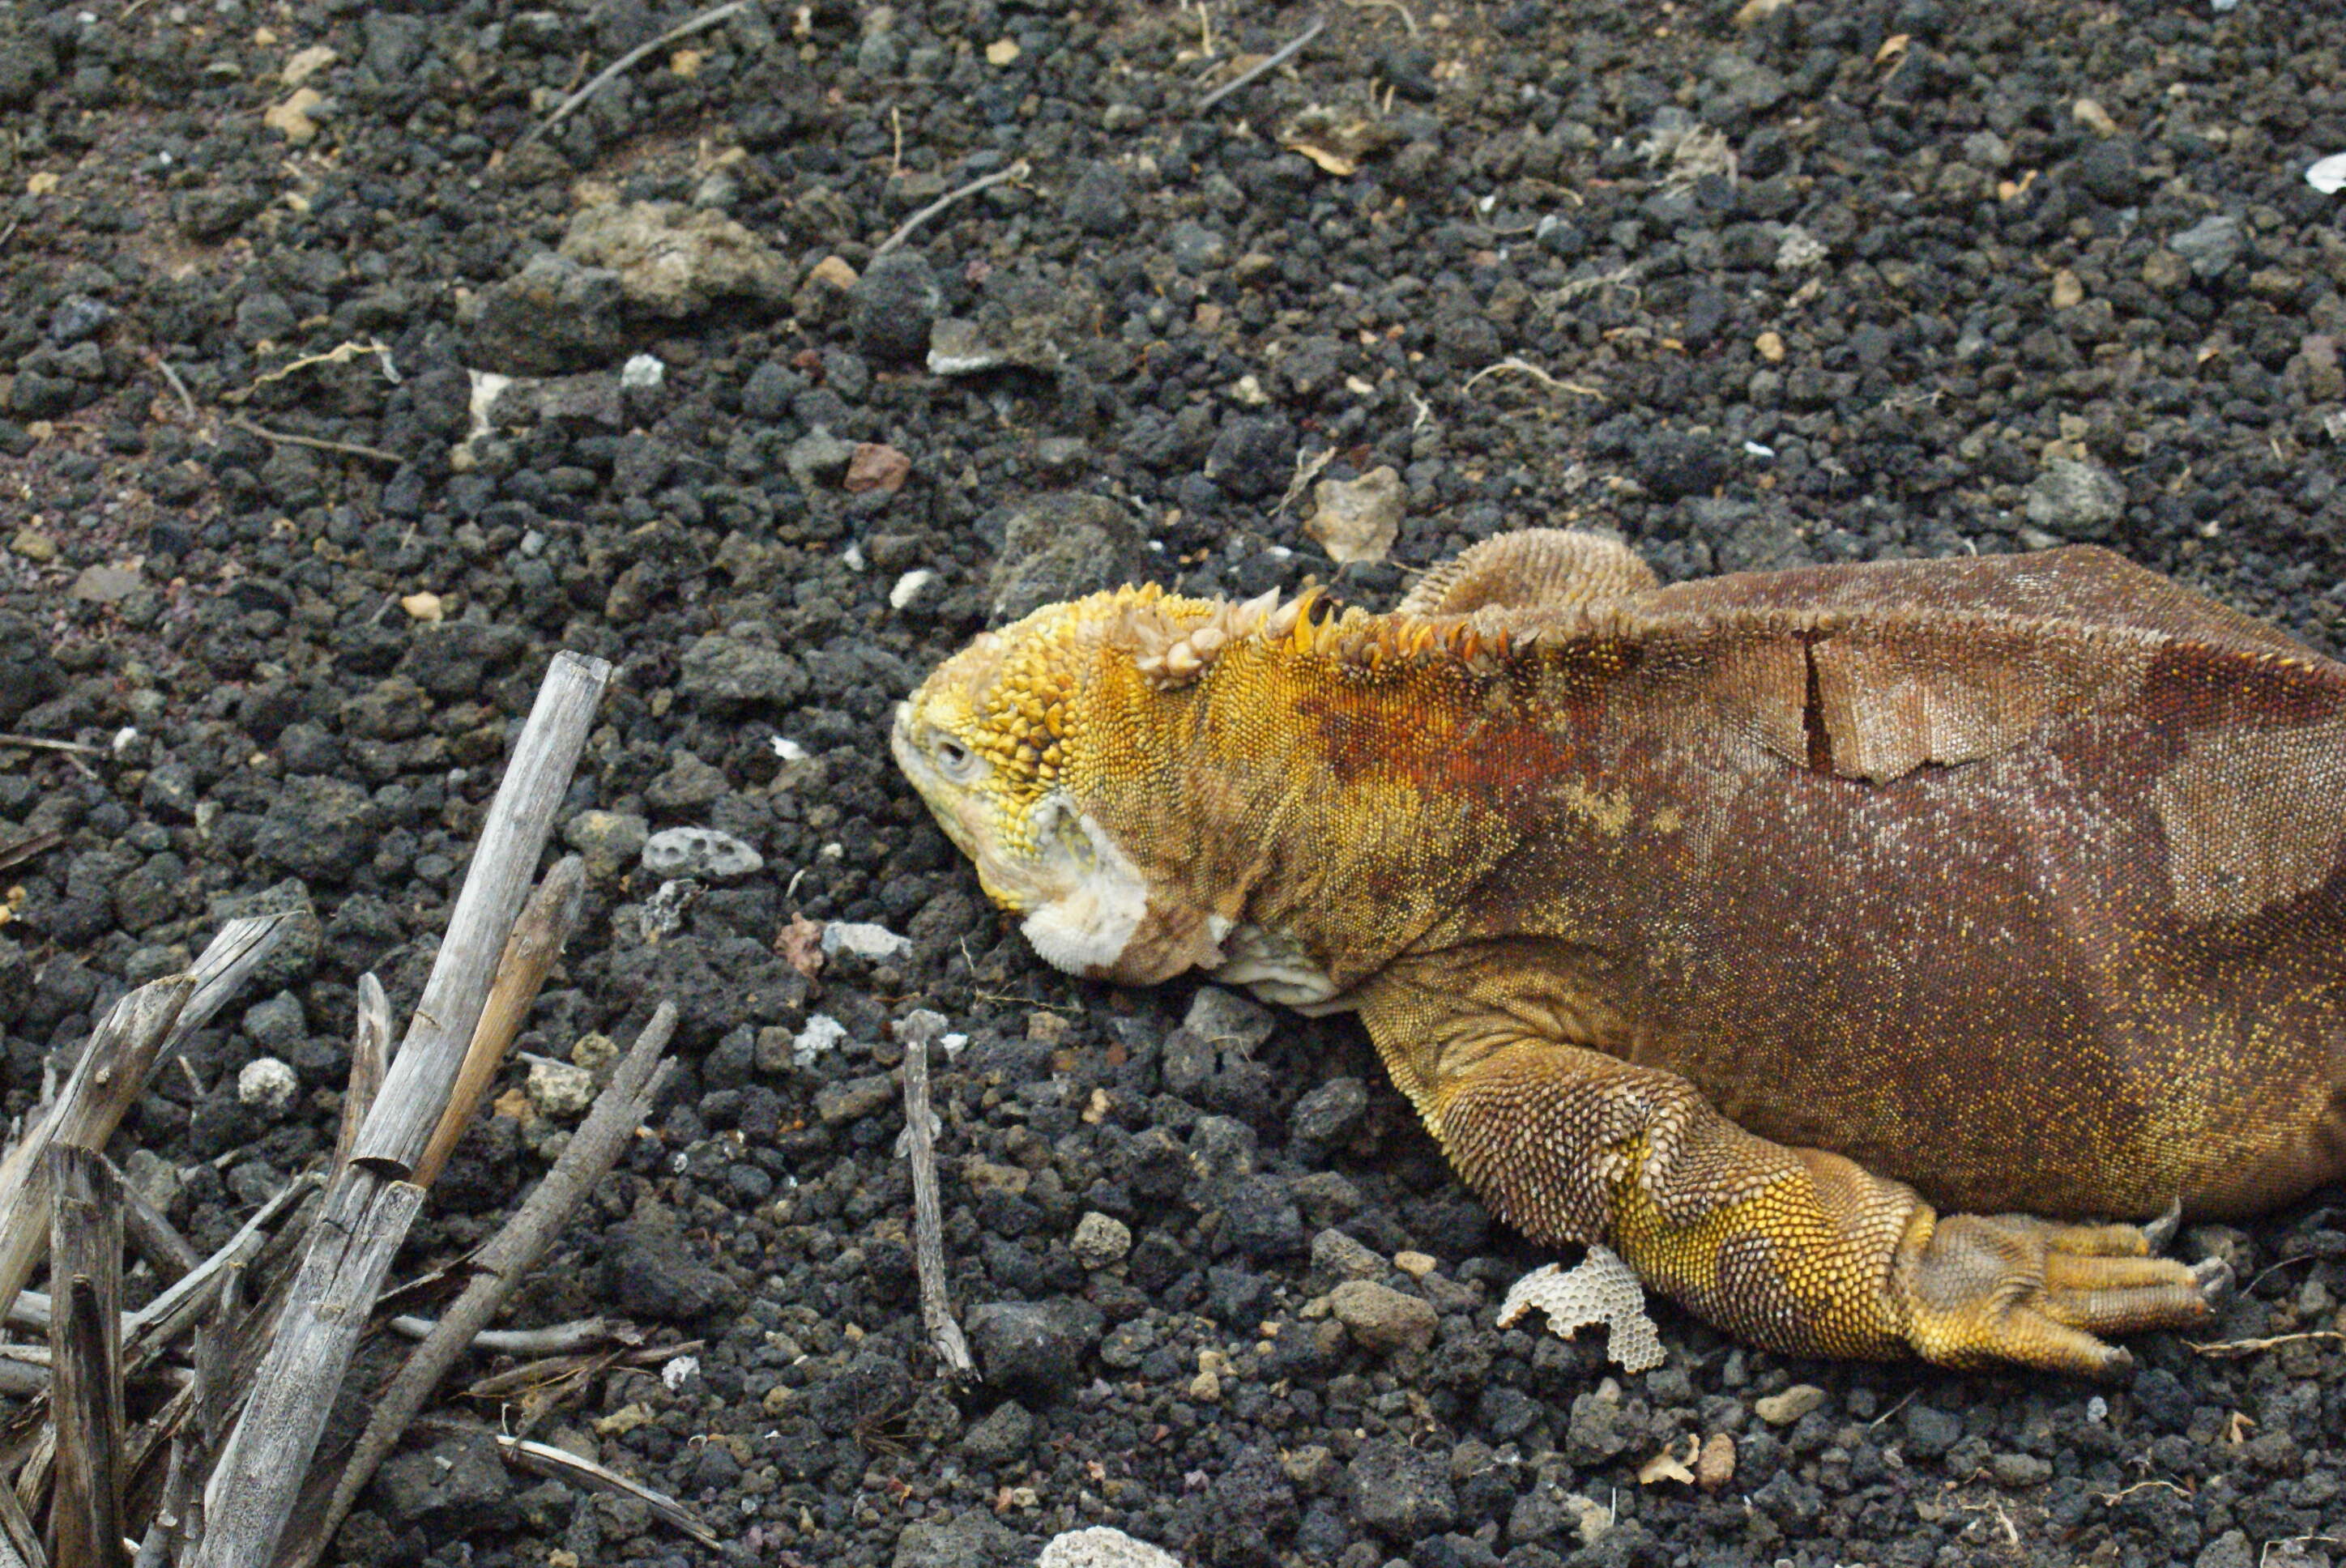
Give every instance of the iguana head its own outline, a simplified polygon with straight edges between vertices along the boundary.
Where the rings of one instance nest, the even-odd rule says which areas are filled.
[[[1173,801],[1152,799],[1151,738],[1160,717],[1148,709],[1180,676],[1167,677],[1166,661],[1193,677],[1199,667],[1193,639],[1200,627],[1222,625],[1235,606],[1167,597],[1154,588],[1126,589],[1046,607],[1002,631],[984,634],[935,671],[897,710],[891,744],[897,761],[947,834],[975,863],[984,891],[1001,907],[1025,916],[1024,930],[1039,954],[1056,966],[1085,976],[1144,985],[1220,959],[1218,942],[1229,924],[1183,875],[1179,840],[1189,828]],[[1224,639],[1208,637],[1207,658]]]

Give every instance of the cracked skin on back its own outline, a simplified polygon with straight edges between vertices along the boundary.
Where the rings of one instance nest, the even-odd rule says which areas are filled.
[[[2046,1220],[2251,1213],[2346,1174],[2346,670],[2259,623],[2099,550],[1794,570],[1660,585],[1625,547],[1591,535],[1534,531],[1493,539],[1428,575],[1393,614],[1181,600],[1134,589],[1045,610],[947,663],[906,706],[895,743],[910,776],[1006,907],[1086,935],[1046,956],[1096,977],[1150,983],[1192,965],[1244,983],[1278,954],[1276,997],[1360,1011],[1391,1070],[1472,1185],[1535,1239],[1608,1241],[1643,1278],[1746,1337],[1792,1349],[2115,1371],[2124,1359],[2099,1334],[2203,1320],[2220,1278],[2153,1257],[2136,1229]],[[974,760],[967,779],[943,775],[937,747]]]

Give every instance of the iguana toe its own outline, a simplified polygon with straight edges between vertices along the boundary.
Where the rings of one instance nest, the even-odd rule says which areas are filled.
[[[2179,1228],[2182,1210],[2181,1202],[2179,1197],[2171,1200],[2168,1207],[2160,1216],[2139,1227],[2150,1253],[2165,1252]]]

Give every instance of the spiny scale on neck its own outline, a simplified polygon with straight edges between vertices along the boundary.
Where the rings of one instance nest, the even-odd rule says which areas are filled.
[[[1477,674],[1495,674],[1514,657],[1531,648],[1538,634],[1504,611],[1487,609],[1463,616],[1372,615],[1357,606],[1338,607],[1321,586],[1311,585],[1282,603],[1275,590],[1242,602],[1170,598],[1152,585],[1120,591],[1115,635],[1132,650],[1138,671],[1160,692],[1192,685],[1225,649],[1247,639],[1275,652],[1329,659],[1341,666],[1370,671],[1429,659],[1458,664]]]

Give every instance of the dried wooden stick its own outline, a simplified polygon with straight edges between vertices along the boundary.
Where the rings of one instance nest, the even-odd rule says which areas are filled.
[[[919,1009],[901,1020],[895,1031],[905,1050],[903,1075],[906,1124],[904,1152],[911,1165],[915,1206],[914,1256],[923,1317],[933,1347],[947,1371],[956,1378],[974,1378],[977,1369],[954,1313],[947,1289],[927,1064],[927,1046],[944,1032],[945,1018],[931,1010]]]
[[[571,1321],[537,1329],[505,1330],[484,1329],[474,1335],[465,1349],[487,1354],[523,1357],[570,1356],[607,1343],[614,1339],[615,1328],[611,1320],[598,1317]],[[430,1338],[438,1327],[435,1319],[404,1314],[389,1319],[388,1328],[405,1338],[420,1341]]]
[[[392,1025],[388,998],[379,980],[371,971],[360,977],[350,1074],[342,1105],[337,1146],[328,1171],[338,1172],[349,1160],[358,1135],[378,1095],[388,1066]]]
[[[50,1526],[55,1568],[125,1568],[122,1472],[123,1409],[118,1301],[123,1230],[119,1188],[110,1166],[94,1149],[58,1144],[45,1152],[52,1205],[53,1298],[58,1308],[52,1322],[52,1408],[56,1436],[55,1479]]]
[[[480,840],[417,1009],[351,1156],[395,1178],[415,1171],[440,1118],[486,1000],[494,975],[584,745],[612,667],[602,660],[566,650],[555,656],[482,829]]]
[[[497,1433],[496,1441],[508,1461],[588,1489],[639,1499],[657,1516],[707,1546],[723,1553],[728,1545],[704,1521],[673,1498],[562,1449],[520,1438]]]
[[[1222,86],[1200,97],[1196,106],[1196,112],[1203,113],[1226,97],[1239,91],[1286,62],[1319,36],[1327,25],[1324,16],[1313,20],[1300,34],[1270,56]]]
[[[245,1406],[203,1491],[206,1533],[190,1560],[194,1568],[250,1568],[269,1561],[382,1283],[421,1206],[424,1189],[407,1182],[382,1182],[367,1173],[356,1173],[329,1197]]]
[[[101,1147],[143,1084],[161,1046],[198,986],[192,974],[151,983],[125,995],[99,1023],[59,1096],[0,1166],[0,1309],[11,1304],[46,1253],[49,1239],[50,1207],[45,1151],[60,1143]]]
[[[125,1365],[133,1375],[212,1309],[230,1277],[253,1260],[269,1240],[268,1227],[309,1194],[322,1179],[312,1172],[298,1176],[250,1217],[226,1245],[145,1306],[125,1317]]]
[[[423,1187],[432,1186],[466,1128],[472,1124],[514,1038],[575,925],[581,909],[585,878],[581,857],[566,856],[549,871],[515,921],[445,1109],[413,1176]]]
[[[280,1554],[279,1563],[306,1568],[317,1560],[361,1492],[474,1336],[484,1328],[556,1239],[577,1204],[611,1167],[650,1109],[671,1065],[659,1060],[674,1033],[678,1013],[673,1003],[660,1003],[552,1168],[504,1227],[473,1258],[475,1273],[380,1399],[366,1429],[342,1468],[329,1505],[297,1550]]]

